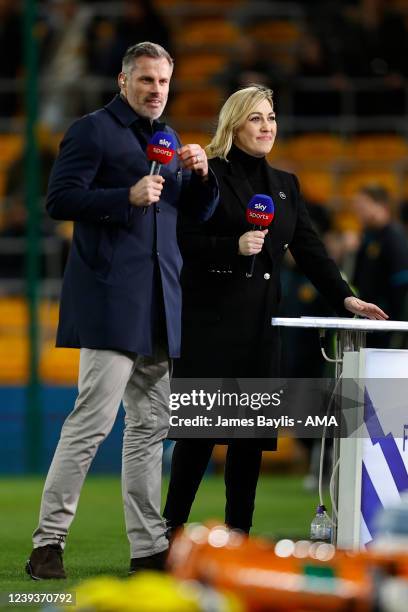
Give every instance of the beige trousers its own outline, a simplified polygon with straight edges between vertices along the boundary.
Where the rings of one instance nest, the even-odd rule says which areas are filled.
[[[79,393],[73,410],[68,416],[62,428],[60,439],[46,480],[41,503],[39,524],[33,535],[34,548],[58,542],[64,547],[66,537],[75,514],[82,486],[88,470],[100,444],[111,431],[122,399],[126,411],[122,461],[122,489],[126,527],[129,542],[131,558],[148,556],[166,550],[168,543],[165,534],[165,525],[160,513],[163,439],[167,436],[169,417],[169,366],[167,354],[163,349],[158,349],[153,357],[146,357],[106,350],[81,349],[78,388]]]

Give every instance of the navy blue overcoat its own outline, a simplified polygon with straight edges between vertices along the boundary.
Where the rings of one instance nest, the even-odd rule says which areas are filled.
[[[181,328],[181,302],[180,273],[182,262],[176,235],[177,216],[180,209],[203,221],[209,218],[217,205],[218,189],[215,177],[210,173],[208,182],[203,182],[195,174],[181,169],[177,155],[161,172],[165,182],[160,202],[149,207],[145,215],[141,207],[133,207],[129,202],[129,188],[149,172],[149,164],[140,142],[131,126],[138,116],[126,102],[117,95],[106,107],[79,119],[68,130],[61,144],[60,151],[50,177],[47,206],[50,215],[56,219],[74,221],[73,241],[64,275],[56,346],[104,349],[134,352],[141,355],[151,355],[153,350],[155,301],[157,297],[155,271],[160,270],[170,358],[179,356]],[[166,131],[176,134],[169,126],[159,126]]]

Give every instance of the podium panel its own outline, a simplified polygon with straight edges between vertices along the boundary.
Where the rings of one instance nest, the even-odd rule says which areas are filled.
[[[363,410],[364,425],[351,437],[340,441],[339,490],[338,524],[337,543],[338,547],[358,549],[370,544],[375,534],[375,517],[380,510],[398,502],[403,492],[408,490],[408,396],[401,397],[401,387],[391,382],[396,379],[408,379],[408,352],[401,350],[360,349],[360,351],[345,352],[343,363],[343,377],[361,380],[364,384],[356,403],[356,413],[349,416],[357,421]]]

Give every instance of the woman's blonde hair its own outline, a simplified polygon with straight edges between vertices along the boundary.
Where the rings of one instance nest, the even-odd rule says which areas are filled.
[[[205,150],[209,159],[216,157],[226,159],[232,145],[235,132],[242,125],[249,115],[258,104],[264,100],[268,100],[273,110],[273,91],[267,88],[259,85],[252,85],[235,92],[228,98],[222,107],[220,112],[216,131],[211,141]]]

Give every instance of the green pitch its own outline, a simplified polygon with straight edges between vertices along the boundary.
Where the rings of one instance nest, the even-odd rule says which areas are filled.
[[[0,478],[0,593],[20,591],[33,592],[47,592],[72,589],[78,582],[91,576],[109,574],[121,577],[126,576],[129,562],[128,544],[125,531],[121,499],[120,479],[116,477],[89,477],[84,486],[76,518],[73,524],[65,551],[64,563],[70,578],[66,581],[32,581],[23,571],[25,562],[31,550],[31,534],[36,525],[43,482],[43,478]],[[263,475],[259,483],[253,533],[273,538],[282,537],[302,538],[307,536],[317,502],[317,496],[303,491],[300,477],[285,475],[277,476]],[[224,485],[222,476],[209,476],[203,482],[191,514],[191,521],[202,521],[214,518],[223,519]],[[165,480],[163,488],[165,493],[168,484]]]

